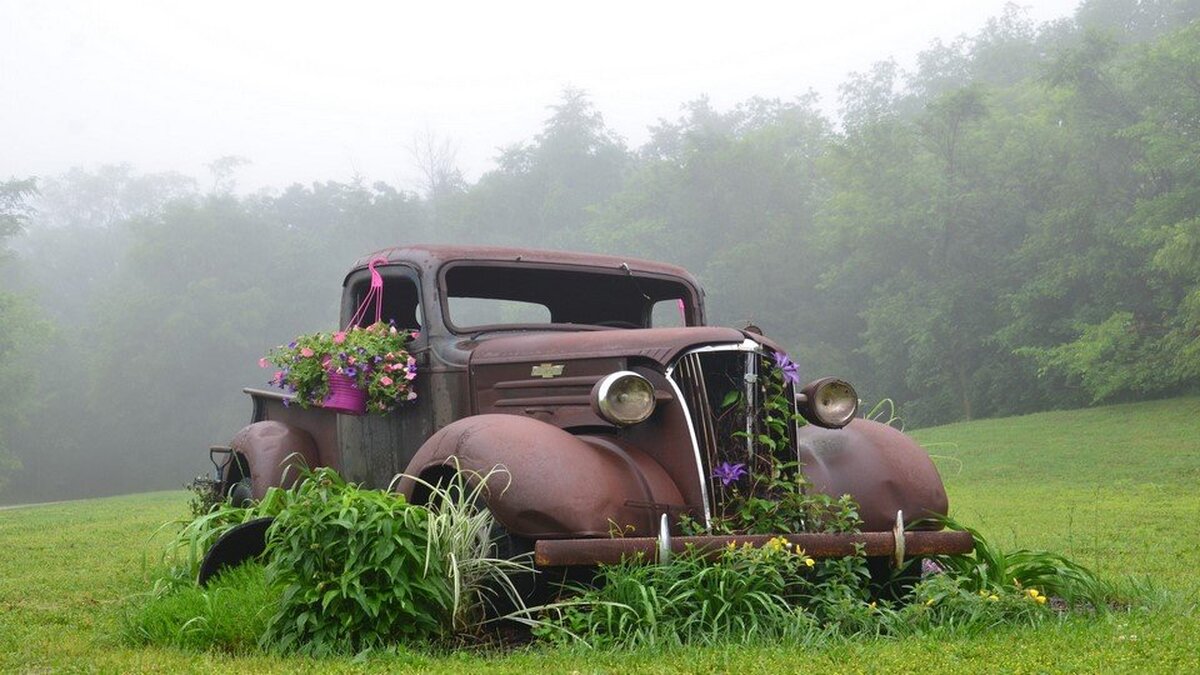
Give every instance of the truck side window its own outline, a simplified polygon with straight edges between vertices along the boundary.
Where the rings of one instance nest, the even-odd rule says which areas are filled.
[[[409,330],[421,330],[421,312],[418,289],[415,280],[404,275],[389,274],[385,271],[384,275],[383,304],[381,317],[384,322],[393,321],[397,328]],[[369,280],[365,279],[355,284],[353,295],[354,308],[359,305],[369,289]],[[368,325],[374,321],[374,307],[368,310],[368,318],[359,324]]]
[[[668,299],[655,302],[651,310],[651,317],[650,326],[655,327],[686,327],[686,315],[684,301],[680,299]]]

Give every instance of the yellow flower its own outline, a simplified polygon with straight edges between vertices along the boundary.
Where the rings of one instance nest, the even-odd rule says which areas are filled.
[[[988,600],[991,601],[998,601],[999,599],[997,595],[993,594],[988,596]]]
[[[737,545],[736,541],[731,541],[727,544],[726,548],[730,551],[732,551],[736,550]]]
[[[926,607],[931,606],[935,603],[935,599],[934,598],[930,598],[925,604]]]
[[[806,566],[812,568],[815,564],[815,563],[814,559],[810,558],[806,558],[804,562]]]
[[[1032,599],[1037,600],[1039,597],[1039,593],[1035,588],[1031,588],[1026,591],[1028,596]]]
[[[1035,598],[1038,603],[1041,604],[1045,604],[1047,600],[1045,596],[1040,595]]]
[[[869,608],[873,610],[877,608],[877,602],[873,601],[869,603]]]

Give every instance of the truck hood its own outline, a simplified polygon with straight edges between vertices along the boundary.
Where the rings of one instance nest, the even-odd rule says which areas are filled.
[[[535,360],[565,360],[613,357],[642,357],[667,365],[681,353],[691,348],[702,345],[741,342],[748,336],[740,330],[720,327],[685,327],[675,328],[624,329],[594,331],[527,333],[516,336],[497,337],[481,341],[473,350],[470,362],[474,365],[528,362]]]

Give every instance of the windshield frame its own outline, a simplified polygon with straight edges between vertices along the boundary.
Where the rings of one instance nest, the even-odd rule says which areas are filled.
[[[456,267],[478,267],[517,268],[571,273],[600,274],[614,276],[631,276],[635,279],[645,279],[675,283],[685,290],[685,326],[704,326],[702,307],[702,294],[699,288],[686,278],[675,275],[643,271],[635,268],[519,261],[507,260],[491,260],[472,258],[447,261],[440,266],[437,272],[438,303],[442,316],[442,322],[451,334],[461,336],[490,332],[576,331],[617,330],[635,330],[631,328],[568,322],[495,324],[471,326],[459,326],[454,324],[450,313],[447,274]]]

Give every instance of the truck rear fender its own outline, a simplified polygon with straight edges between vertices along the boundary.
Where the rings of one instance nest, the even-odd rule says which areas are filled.
[[[416,453],[397,489],[415,501],[422,502],[428,493],[412,476],[433,482],[438,478],[460,470],[472,484],[491,473],[483,497],[496,519],[512,533],[533,539],[563,537],[609,536],[614,533],[648,536],[655,532],[660,514],[683,509],[683,500],[678,489],[657,461],[641,450],[610,435],[576,435],[536,419],[506,414],[484,414],[458,420],[437,432]]]
[[[252,497],[257,500],[262,498],[270,487],[292,487],[298,475],[297,469],[303,467],[315,468],[319,465],[317,448],[313,438],[308,432],[282,422],[268,420],[252,423],[238,432],[229,445],[240,456],[239,463],[249,469]]]

